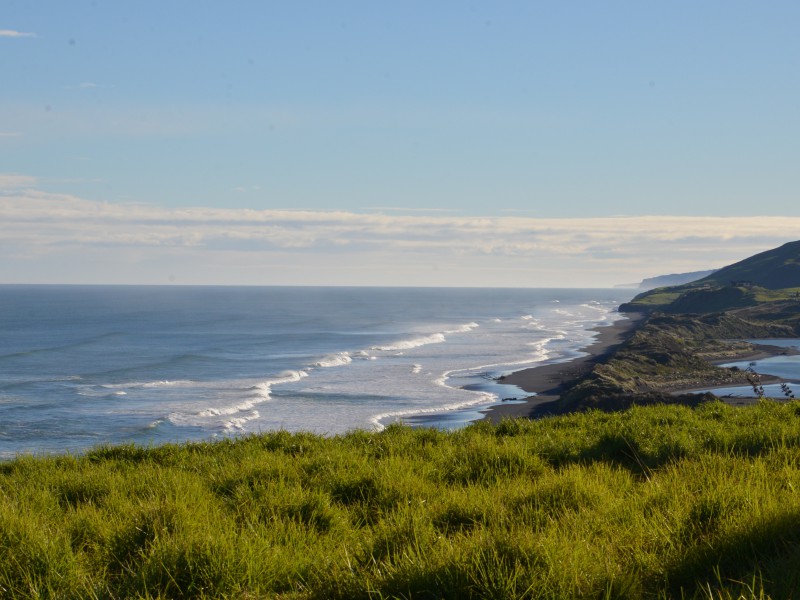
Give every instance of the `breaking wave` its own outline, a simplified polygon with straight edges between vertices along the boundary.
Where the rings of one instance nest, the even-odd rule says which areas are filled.
[[[420,347],[426,345],[438,343],[443,343],[446,339],[444,333],[436,333],[431,335],[400,341],[393,344],[382,346],[375,346],[371,348],[372,350],[383,351],[392,351],[405,350]]]
[[[249,392],[245,399],[238,398],[235,403],[209,407],[194,413],[186,413],[174,412],[169,415],[168,420],[175,425],[209,426],[214,424],[208,421],[221,417],[231,417],[218,424],[226,431],[243,430],[246,423],[260,417],[255,407],[270,400],[273,386],[296,382],[309,375],[306,371],[287,371],[272,379],[257,383],[243,391]]]
[[[351,363],[353,359],[349,352],[341,352],[340,353],[332,354],[325,357],[311,366],[321,368],[328,368],[346,365]]]
[[[470,322],[453,329],[448,330],[406,340],[402,340],[391,344],[379,346],[373,346],[370,350],[381,351],[394,351],[407,350],[431,344],[436,344],[446,342],[446,335],[462,333],[466,333],[480,326],[477,322]]]

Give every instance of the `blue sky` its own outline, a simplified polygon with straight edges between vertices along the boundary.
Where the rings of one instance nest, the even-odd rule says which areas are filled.
[[[10,230],[0,240],[15,251],[0,261],[0,281],[255,283],[385,283],[385,269],[394,269],[400,284],[605,285],[676,270],[717,266],[800,236],[795,224],[800,186],[800,5],[793,2],[250,2],[6,2],[0,16],[0,212]],[[101,239],[87,226],[104,207],[147,207],[149,218],[173,224],[179,234],[148,241],[122,211],[104,228],[114,239]],[[44,225],[52,211],[40,202],[84,208],[84,229],[64,227],[61,235],[21,237],[22,222]],[[588,243],[591,219],[619,218],[632,229],[619,234],[659,250],[637,252],[612,241]],[[531,232],[527,238],[453,250],[468,231],[505,231],[505,219],[518,219],[512,229]],[[368,246],[319,226],[328,210],[343,213],[370,233]],[[193,228],[198,213],[226,209],[213,239],[227,238],[224,248]],[[706,237],[687,237],[685,225],[700,217],[716,218]],[[379,215],[406,229],[381,241],[381,229],[363,216]],[[547,230],[569,233],[538,247],[529,240]],[[237,230],[255,212],[264,226],[260,234]],[[440,264],[447,275],[423,276],[413,265]],[[286,225],[286,211],[305,211],[304,226]],[[260,237],[284,227],[280,250]],[[672,246],[635,237],[651,229]],[[516,257],[519,270],[496,277]],[[778,217],[750,227],[744,218]],[[317,266],[333,253],[338,259],[321,271]],[[536,271],[545,263],[561,265],[555,272]],[[670,217],[652,229],[650,216]],[[436,244],[434,230],[453,237]],[[773,235],[760,224],[780,222]],[[219,271],[204,269],[218,260]]]

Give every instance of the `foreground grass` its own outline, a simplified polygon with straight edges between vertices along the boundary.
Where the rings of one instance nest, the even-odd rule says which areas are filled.
[[[98,449],[82,457],[22,458],[0,465],[0,598],[570,598],[800,598],[800,403],[765,403],[736,410],[716,402],[699,407],[655,406],[611,414],[592,412],[534,422],[512,420],[495,427],[484,423],[453,433],[393,427],[379,434],[358,433],[332,438],[282,432],[237,440],[144,449],[130,446]]]

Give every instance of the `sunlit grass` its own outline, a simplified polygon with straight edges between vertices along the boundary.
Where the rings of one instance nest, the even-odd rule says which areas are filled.
[[[800,597],[800,402],[763,404],[737,410],[715,402],[696,408],[657,406],[610,414],[596,412],[536,421],[508,421],[496,426],[483,423],[453,433],[392,427],[379,434],[359,432],[332,438],[282,432],[227,441],[141,449],[133,446],[101,448],[80,457],[21,458],[0,465],[0,597],[9,598],[756,598]]]

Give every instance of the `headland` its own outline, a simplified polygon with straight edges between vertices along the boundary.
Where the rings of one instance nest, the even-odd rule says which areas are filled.
[[[792,380],[756,371],[752,365],[723,367],[726,363],[752,361],[796,352],[788,348],[768,344],[767,339],[800,339],[800,240],[757,255],[718,270],[694,282],[644,292],[618,308],[629,317],[597,330],[597,340],[585,349],[586,355],[570,362],[554,362],[512,373],[501,380],[533,394],[521,402],[499,404],[484,411],[486,420],[495,421],[516,417],[538,417],[593,409],[617,410],[636,405],[664,403],[694,406],[701,402],[719,399],[734,405],[752,403],[765,396],[764,385],[781,383],[785,399],[793,399],[794,393],[788,385],[800,382],[800,368],[795,376],[793,365],[790,369]],[[719,398],[712,393],[715,388],[752,388],[752,400],[738,396]]]

